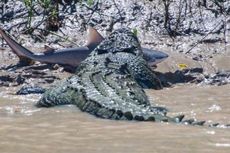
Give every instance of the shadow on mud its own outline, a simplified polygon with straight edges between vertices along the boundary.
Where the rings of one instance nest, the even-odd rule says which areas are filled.
[[[201,78],[200,78],[203,73],[203,69],[201,68],[194,68],[190,69],[178,70],[174,72],[169,72],[163,73],[159,72],[155,72],[158,78],[161,80],[163,87],[168,87],[178,83],[198,83],[202,81]]]
[[[36,64],[27,66],[18,64],[16,65],[12,65],[4,67],[0,67],[0,87],[4,86],[8,87],[21,85],[24,84],[47,84],[52,83],[56,80],[60,80],[60,78],[51,73],[56,69],[51,65],[47,64]]]
[[[207,85],[214,85],[218,86],[225,85],[230,83],[230,71],[220,71],[216,73],[212,74],[204,74],[204,72],[203,68],[192,68],[190,69],[178,70],[174,72],[169,72],[163,73],[159,72],[155,72],[159,79],[161,80],[163,88],[164,87],[169,87],[176,84],[181,83],[191,83]]]
[[[54,74],[59,73],[63,71],[67,71],[74,74],[75,69],[71,68],[48,64],[34,64],[29,66],[19,65],[12,65],[5,67],[0,67],[0,72],[2,72],[0,75],[0,87],[3,86],[9,87],[22,85],[22,91],[19,90],[19,93],[42,93],[45,90],[41,90],[40,87],[45,85],[50,84],[57,80],[61,79]],[[216,86],[224,85],[230,83],[230,71],[218,72],[214,74],[204,74],[204,70],[201,68],[193,68],[189,69],[178,70],[174,72],[168,72],[164,73],[155,71],[154,72],[159,79],[163,87],[172,87],[176,84],[181,83],[189,83],[209,85],[218,85]]]

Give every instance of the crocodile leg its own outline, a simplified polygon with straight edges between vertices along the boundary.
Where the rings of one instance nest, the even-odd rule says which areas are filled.
[[[45,92],[42,97],[37,103],[36,106],[39,107],[50,107],[58,105],[72,104],[71,99],[75,98],[75,92],[72,91],[68,89],[68,86],[69,82],[65,80],[62,80],[62,81],[58,83],[59,84],[54,87],[52,87]]]

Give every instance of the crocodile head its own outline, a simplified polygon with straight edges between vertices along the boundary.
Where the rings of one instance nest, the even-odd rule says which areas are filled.
[[[97,52],[98,54],[107,53],[125,52],[130,53],[136,55],[141,55],[148,63],[150,67],[156,67],[156,63],[157,64],[163,61],[167,58],[168,58],[168,54],[167,54],[163,52],[146,48],[140,46],[140,44],[138,39],[136,36],[130,29],[126,28],[122,28],[122,29],[115,30],[114,32],[110,34],[110,36],[105,39],[101,42],[97,48]]]
[[[139,42],[137,37],[136,37],[134,33],[132,33],[130,29],[126,28],[121,28],[123,29],[118,29],[113,32],[103,41],[99,44],[97,48],[97,52],[98,54],[109,53],[125,52],[130,53],[136,55],[142,55],[142,50]]]

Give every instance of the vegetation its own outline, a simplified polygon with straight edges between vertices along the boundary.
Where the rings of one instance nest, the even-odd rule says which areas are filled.
[[[187,18],[191,17],[194,12],[192,12],[194,6],[195,7],[197,7],[202,13],[202,8],[204,11],[204,9],[208,10],[212,13],[214,13],[216,18],[221,15],[223,15],[227,17],[230,13],[230,8],[227,8],[229,7],[224,5],[224,3],[228,0],[198,0],[198,1],[195,6],[194,5],[192,0],[180,0],[176,1],[170,0],[161,0],[162,3],[164,7],[164,27],[168,32],[169,35],[173,37],[174,37],[181,34],[181,32],[179,28],[180,26],[186,19]]]
[[[136,37],[138,34],[138,32],[136,28],[135,27],[132,31]]]
[[[32,18],[36,12],[34,7],[37,5],[40,5],[43,9],[44,20],[46,23],[46,29],[49,30],[54,31],[58,30],[59,26],[60,26],[58,14],[58,1],[56,0],[24,0],[24,3],[27,8],[28,12],[27,32],[31,33],[36,27],[37,26],[33,27],[31,26]]]
[[[199,0],[195,1],[191,0],[157,0],[155,1],[151,0],[147,0],[150,2],[145,5],[152,5],[153,10],[151,10],[149,14],[150,18],[146,18],[146,29],[152,26],[152,29],[160,31],[165,34],[167,34],[172,38],[173,38],[179,35],[186,35],[192,32],[193,33],[201,34],[202,35],[207,33],[203,31],[199,31],[199,26],[203,24],[202,22],[206,22],[205,19],[205,13],[210,12],[210,16],[214,16],[218,20],[217,24],[217,32],[218,30],[218,25],[222,25],[222,31],[227,29],[226,26],[228,21],[227,18],[229,16],[230,12],[229,6],[225,6],[227,0]],[[75,15],[83,21],[82,26],[86,25],[92,21],[97,24],[101,24],[105,19],[111,19],[110,21],[106,21],[110,28],[107,29],[113,29],[113,25],[118,22],[122,23],[128,21],[130,17],[127,17],[127,10],[126,10],[117,3],[119,2],[114,0],[110,2],[115,8],[114,13],[108,14],[104,13],[102,9],[104,1],[102,0],[23,0],[27,10],[27,14],[23,16],[28,18],[26,25],[27,32],[32,33],[34,29],[38,28],[42,24],[44,25],[41,30],[48,31],[56,31],[62,26],[63,16],[60,16],[64,9],[74,7],[76,9],[71,13],[80,11],[80,13]],[[134,15],[133,16],[134,20],[130,21],[131,22],[141,17],[136,18],[135,14],[143,13],[139,4],[134,2],[136,6],[131,6],[133,10]],[[84,9],[75,11],[78,6],[84,6]],[[34,19],[39,16],[39,17],[43,17],[39,22],[36,18],[36,24]],[[218,19],[221,15],[222,24]],[[88,10],[87,14],[83,11]],[[105,6],[109,8],[113,6]],[[226,18],[222,19],[224,15]],[[75,3],[79,3],[77,6]],[[2,23],[4,20],[2,17]],[[204,10],[206,12],[203,14]],[[193,27],[198,27],[197,29]],[[25,21],[22,23],[25,24]],[[98,16],[95,18],[93,17]]]
[[[32,5],[33,1],[31,0],[24,0],[25,6],[27,7],[28,11],[28,27],[31,27],[31,23],[33,14],[33,3]]]
[[[40,8],[43,8],[44,20],[46,23],[46,30],[51,31],[57,31],[61,25],[59,15],[59,5],[61,5],[64,3],[60,0],[24,0],[24,3],[27,8],[28,12],[28,13],[27,32],[31,32],[37,27],[32,27],[31,25],[32,19],[34,15],[36,12],[34,7],[38,5],[42,7]],[[83,2],[87,4],[90,7],[94,5],[94,0],[78,0],[80,1],[74,0],[70,0],[66,2],[70,3],[73,2],[74,4],[78,2],[80,2],[82,5]]]

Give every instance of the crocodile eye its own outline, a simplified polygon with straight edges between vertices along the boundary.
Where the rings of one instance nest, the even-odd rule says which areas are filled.
[[[109,40],[104,40],[97,48],[97,53],[100,54],[108,53],[113,47],[113,45],[111,41]]]

